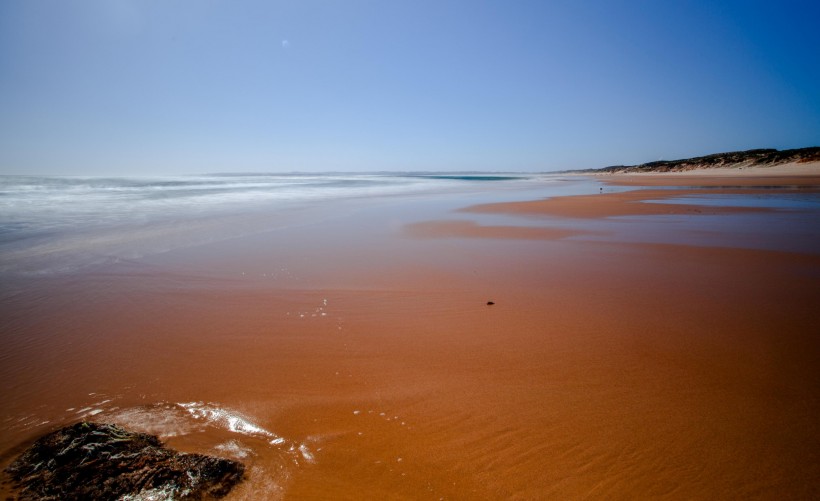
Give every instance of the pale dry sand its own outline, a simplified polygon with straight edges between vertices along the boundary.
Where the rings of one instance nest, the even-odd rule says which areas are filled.
[[[820,256],[810,252],[777,252],[757,249],[575,240],[607,216],[632,214],[643,197],[661,198],[665,190],[646,190],[642,194],[610,193],[518,204],[493,204],[479,208],[512,216],[573,219],[569,227],[510,226],[449,220],[415,223],[398,232],[389,220],[380,231],[356,217],[288,230],[251,242],[232,242],[211,253],[189,251],[145,269],[117,269],[92,276],[45,280],[30,290],[8,297],[2,311],[3,330],[18,333],[2,354],[6,411],[14,415],[37,414],[58,423],[75,415],[64,411],[94,400],[113,399],[99,419],[158,402],[212,402],[250,416],[255,424],[311,451],[313,461],[264,443],[243,459],[249,466],[249,478],[229,499],[812,499],[820,492],[820,374],[817,304],[820,297]],[[170,447],[213,454],[213,445],[242,447],[254,442],[213,431],[168,437]],[[38,431],[10,421],[0,435],[4,451]],[[643,206],[657,213],[700,216],[693,206]],[[199,271],[234,268],[236,275],[215,277]],[[266,273],[286,266],[288,272],[274,278]],[[773,226],[762,225],[760,235],[775,235]]]
[[[597,175],[593,176],[611,184],[638,186],[794,186],[815,187],[820,186],[820,162],[808,162],[804,163],[788,163],[767,167],[753,166],[689,170],[684,172],[619,174],[615,175]]]

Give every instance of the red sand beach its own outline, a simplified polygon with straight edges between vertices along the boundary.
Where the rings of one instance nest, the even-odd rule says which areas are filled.
[[[761,193],[736,174],[730,188],[700,188],[714,181],[688,177],[681,191],[653,189],[597,193],[530,202],[481,205],[431,220],[358,214],[266,235],[168,253],[129,268],[117,267],[80,276],[46,278],[6,296],[1,311],[5,345],[2,356],[5,415],[0,442],[4,466],[32,438],[73,420],[85,406],[88,420],[113,421],[162,435],[171,448],[238,457],[250,467],[247,479],[226,499],[808,499],[820,497],[820,316],[820,255],[800,241],[780,250],[782,219],[802,216],[769,208],[655,204],[640,202],[685,195]],[[694,226],[720,217],[753,218],[755,237],[767,245],[734,245],[732,226],[720,233],[721,245],[702,245]],[[194,415],[176,404],[196,402],[202,417],[213,408],[226,409],[255,426],[242,436],[184,420]],[[816,176],[790,177],[761,184],[781,186],[765,193],[806,193],[820,185]],[[652,232],[659,240],[595,239],[615,223]],[[676,185],[675,177],[608,177],[607,182]],[[818,236],[818,219],[808,218],[804,231]],[[663,240],[664,231],[684,240],[693,232],[690,244]],[[685,227],[667,224],[668,217],[687,218]]]

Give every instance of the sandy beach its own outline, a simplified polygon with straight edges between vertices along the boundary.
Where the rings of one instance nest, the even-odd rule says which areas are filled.
[[[804,164],[786,164],[770,167],[725,168],[701,169],[677,173],[655,173],[612,175],[596,175],[595,178],[608,185],[638,187],[677,187],[676,191],[650,189],[612,192],[602,187],[599,193],[585,196],[562,197],[508,204],[491,204],[468,207],[464,211],[477,212],[522,214],[541,214],[574,218],[598,218],[634,215],[710,214],[714,215],[741,212],[765,211],[767,208],[720,206],[705,207],[697,204],[688,205],[682,204],[668,205],[639,203],[644,201],[688,197],[694,195],[715,194],[718,188],[721,195],[754,195],[764,189],[768,195],[798,192],[820,192],[820,161]]]
[[[613,176],[601,176],[616,184],[657,185],[680,185],[689,180],[695,180],[700,185],[715,185],[729,180],[734,185],[761,185],[780,182],[801,185],[817,185],[817,178],[820,174],[820,161],[806,161],[804,162],[789,162],[770,165],[738,164],[740,165],[715,168],[696,168],[678,172],[667,172],[660,176],[656,173],[635,173]]]
[[[734,170],[702,176],[660,175],[588,177],[581,181],[585,194],[462,206],[457,210],[422,210],[424,198],[394,206],[364,206],[334,218],[257,235],[182,249],[77,275],[28,279],[9,285],[2,304],[4,410],[0,450],[3,466],[32,438],[80,418],[112,422],[161,435],[170,447],[237,458],[248,464],[248,477],[227,499],[808,499],[820,496],[820,391],[818,317],[820,263],[817,171],[756,175]],[[784,209],[768,200],[793,203]]]
[[[817,2],[617,2],[209,1],[17,1],[0,5],[0,501],[222,499],[230,501],[820,500],[820,35]]]

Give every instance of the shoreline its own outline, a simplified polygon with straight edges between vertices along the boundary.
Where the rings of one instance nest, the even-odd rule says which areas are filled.
[[[480,204],[463,208],[460,212],[531,215],[594,219],[619,216],[658,215],[712,215],[763,212],[773,212],[769,207],[747,207],[674,203],[642,203],[648,201],[668,202],[677,199],[691,200],[695,197],[707,195],[751,195],[763,193],[769,195],[820,193],[820,162],[815,162],[810,165],[811,176],[804,169],[793,170],[789,165],[760,169],[751,174],[735,169],[706,169],[707,175],[692,172],[588,175],[610,186],[632,187],[636,189],[614,192],[603,188],[597,193],[583,195],[561,196],[529,201]],[[672,187],[676,189],[656,189]]]

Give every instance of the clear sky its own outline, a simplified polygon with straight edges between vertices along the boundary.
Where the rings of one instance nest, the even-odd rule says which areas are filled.
[[[88,0],[84,1],[4,0],[0,2],[0,173],[130,175],[223,172],[429,170],[543,171],[637,163],[758,147],[791,148],[820,145],[820,3],[815,0],[730,1],[374,0],[215,1],[201,0]]]

